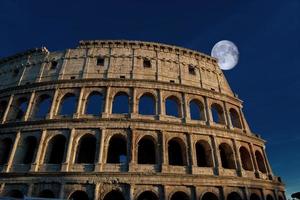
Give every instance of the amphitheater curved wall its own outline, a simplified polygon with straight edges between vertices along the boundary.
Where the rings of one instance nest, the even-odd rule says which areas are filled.
[[[187,49],[163,44],[135,41],[81,41],[77,48],[58,52],[50,52],[45,48],[31,50],[0,60],[0,141],[2,145],[0,149],[0,175],[1,194],[5,196],[20,193],[29,196],[39,196],[44,191],[51,191],[54,198],[69,198],[77,191],[83,192],[91,199],[103,199],[113,191],[119,192],[125,199],[139,199],[146,190],[160,199],[175,200],[181,191],[189,199],[205,199],[205,193],[213,194],[219,199],[232,199],[235,194],[244,199],[254,199],[254,193],[260,199],[285,199],[284,186],[279,177],[274,175],[265,153],[265,142],[259,135],[252,133],[243,114],[241,101],[231,90],[215,59],[201,53]],[[100,111],[96,114],[88,107],[91,94],[100,95],[101,102]],[[153,103],[152,114],[145,114],[141,111],[145,105],[139,105],[143,96],[152,97]],[[113,111],[119,95],[126,99],[127,112]],[[64,101],[73,96],[75,100],[73,113],[63,113]],[[150,154],[154,156],[151,162],[141,156],[144,143],[154,147]],[[175,102],[177,114],[168,113],[168,100]],[[49,110],[42,112],[40,106],[47,98]],[[116,155],[124,158],[115,162]],[[89,141],[85,147],[82,141]],[[195,118],[195,113],[202,117]],[[192,108],[191,101],[196,103]]]

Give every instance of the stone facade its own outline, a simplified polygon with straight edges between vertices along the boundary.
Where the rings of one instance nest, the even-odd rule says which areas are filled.
[[[135,41],[81,41],[77,48],[56,52],[49,52],[46,48],[34,49],[0,60],[0,189],[2,196],[10,196],[19,197],[23,195],[72,199],[124,199],[129,200],[156,199],[175,200],[179,199],[200,200],[212,199],[285,200],[284,185],[273,173],[265,152],[265,141],[251,131],[242,112],[242,102],[231,90],[215,59],[201,53],[179,47],[155,43]],[[141,99],[146,96],[154,102],[153,113],[149,114],[142,113]],[[88,108],[91,96],[101,98],[100,112],[96,114]],[[128,110],[124,112],[113,111],[119,96],[126,99]],[[65,111],[63,107],[72,97],[75,102],[73,112]],[[168,100],[176,106],[168,111]]]

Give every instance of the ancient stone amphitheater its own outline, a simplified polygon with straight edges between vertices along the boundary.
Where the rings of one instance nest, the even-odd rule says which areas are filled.
[[[164,44],[135,41],[81,41],[77,48],[54,52],[50,52],[45,48],[33,49],[0,60],[0,189],[1,195],[19,198],[23,196],[60,199],[135,200],[285,200],[284,186],[279,177],[273,174],[265,152],[265,141],[258,135],[251,132],[242,111],[242,102],[231,90],[215,59],[196,51]]]

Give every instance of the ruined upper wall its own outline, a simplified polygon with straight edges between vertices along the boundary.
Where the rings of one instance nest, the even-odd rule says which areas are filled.
[[[0,59],[0,89],[37,82],[41,82],[72,79],[109,78],[141,79],[155,81],[169,82],[197,87],[222,93],[230,96],[234,96],[225,78],[223,73],[217,64],[216,59],[201,53],[191,50],[179,47],[157,43],[136,41],[128,41],[124,40],[112,41],[108,40],[102,41],[97,40],[93,41],[80,41],[80,45],[76,48],[58,52],[50,52],[45,48],[31,50],[9,57]],[[151,66],[145,67],[143,62],[147,59]],[[99,58],[104,60],[102,64],[96,63]]]

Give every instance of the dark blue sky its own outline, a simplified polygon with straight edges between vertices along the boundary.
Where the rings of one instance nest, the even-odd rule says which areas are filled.
[[[299,60],[300,46],[300,0],[295,0],[279,1],[281,0],[265,1],[261,0],[243,1],[226,0],[222,1],[211,0],[203,1],[129,1],[101,1],[97,0],[71,1],[53,0],[49,1],[9,0],[0,0],[0,57],[7,56],[29,48],[44,46],[53,51],[77,46],[79,40],[90,39],[128,39],[152,41],[174,44],[197,50],[209,54],[212,47],[218,40],[227,39],[233,41],[238,47],[240,51],[240,62],[236,68],[225,73],[232,88],[244,102],[244,112],[253,131],[262,135],[267,141],[267,148],[268,156],[275,174],[282,176],[287,185],[287,192],[300,191],[300,174],[299,170],[300,162],[300,128],[299,123],[300,105],[300,78]]]

